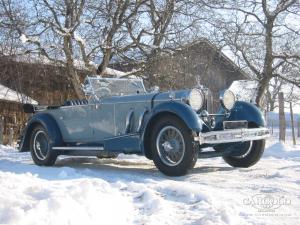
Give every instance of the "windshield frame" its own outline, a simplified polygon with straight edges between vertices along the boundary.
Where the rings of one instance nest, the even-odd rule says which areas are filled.
[[[105,97],[120,96],[125,96],[137,94],[146,94],[147,92],[142,79],[140,78],[104,78],[100,76],[87,76],[82,86],[83,91],[87,97],[92,98],[98,100]],[[129,86],[133,82],[137,82],[141,85],[135,90],[137,91],[127,92],[113,92],[112,94],[102,95],[98,93],[94,84],[92,84],[96,81],[99,81],[99,84],[104,83],[106,83],[113,84],[115,80],[115,82],[121,81],[125,82],[124,85],[126,85],[126,81],[127,81]],[[104,90],[106,85],[103,85],[103,86]],[[100,87],[101,88],[102,84]]]

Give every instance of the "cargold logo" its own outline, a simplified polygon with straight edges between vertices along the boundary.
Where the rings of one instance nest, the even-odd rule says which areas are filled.
[[[291,200],[285,197],[285,196],[273,194],[256,194],[251,197],[243,199],[243,204],[252,206],[253,207],[257,209],[258,209],[259,212],[273,212],[277,209],[284,205],[291,205]]]

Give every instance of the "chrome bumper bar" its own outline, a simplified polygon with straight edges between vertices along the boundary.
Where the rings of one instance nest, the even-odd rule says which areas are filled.
[[[225,143],[240,142],[247,141],[264,139],[270,136],[270,134],[269,129],[265,128],[256,128],[250,129],[245,128],[241,129],[231,129],[219,131],[213,131],[205,133],[201,133],[193,139],[201,144],[216,144]]]

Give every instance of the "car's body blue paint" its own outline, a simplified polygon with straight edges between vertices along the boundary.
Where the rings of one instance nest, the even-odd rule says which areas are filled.
[[[263,114],[259,108],[255,105],[248,102],[238,101],[235,104],[234,108],[228,112],[228,116],[226,117],[217,117],[216,121],[216,125],[214,130],[222,130],[223,128],[223,121],[229,121],[246,120],[250,126],[255,124],[255,127],[265,127],[266,123]],[[218,113],[223,114],[227,113],[226,112],[223,108],[221,108]]]
[[[195,133],[200,132],[201,132],[203,124],[203,122],[199,117],[195,111],[188,105],[187,104],[177,100],[177,101],[170,100],[165,102],[157,104],[154,104],[154,108],[145,116],[145,122],[143,126],[144,129],[143,129],[141,133],[140,148],[143,154],[148,155],[148,150],[146,146],[144,146],[148,144],[146,140],[146,138],[150,138],[149,134],[151,131],[151,127],[155,122],[158,117],[164,115],[168,114],[169,115],[171,114],[176,116],[182,120],[190,130],[194,131]]]
[[[104,147],[105,151],[114,152],[120,152],[120,151],[124,153],[133,153],[137,154],[141,153],[140,142],[140,138],[139,134],[136,133],[136,134],[120,136],[112,139],[108,139],[104,141]]]
[[[103,146],[105,151],[131,153],[144,154],[150,158],[148,144],[151,131],[151,126],[159,116],[169,114],[175,115],[183,121],[189,129],[196,134],[200,132],[207,132],[211,129],[191,107],[187,104],[186,100],[190,90],[182,90],[173,92],[151,93],[123,96],[118,96],[106,97],[98,101],[89,102],[83,105],[69,106],[63,106],[39,112],[33,115],[24,131],[24,134],[20,146],[20,150],[24,151],[29,149],[29,145],[31,132],[35,125],[40,124],[46,129],[53,140],[63,146],[78,146],[78,144],[88,146]],[[258,126],[265,126],[265,122],[262,114],[258,108],[252,104],[244,102],[236,102],[235,106],[229,113],[229,117],[222,116],[216,117],[216,127],[212,130],[223,130],[223,120],[246,120],[254,123]],[[220,112],[225,113],[224,108]]]
[[[231,111],[228,120],[245,120],[249,122],[247,123],[254,123],[259,127],[264,127],[267,125],[266,124],[262,111],[255,105],[248,102],[237,101],[235,104],[234,108]]]
[[[156,116],[161,113],[165,113],[168,112],[174,114],[183,120],[188,127],[189,128],[193,131],[197,132],[201,132],[203,123],[202,121],[197,114],[190,106],[185,103],[173,101],[170,101],[159,104],[153,108],[151,117],[149,121],[150,122]]]

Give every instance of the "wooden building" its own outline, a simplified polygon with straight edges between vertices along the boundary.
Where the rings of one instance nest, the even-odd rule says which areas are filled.
[[[184,46],[178,49],[172,54],[163,54],[155,58],[146,64],[144,75],[149,78],[149,86],[158,85],[162,90],[191,88],[195,87],[204,86],[210,89],[213,95],[215,104],[214,110],[218,109],[219,102],[218,95],[219,97],[219,92],[229,87],[233,81],[240,80],[245,80],[249,79],[248,75],[242,70],[215,46],[207,40],[203,39]],[[124,69],[128,71],[135,69],[134,64],[115,64],[114,68],[120,70]]]
[[[2,135],[4,135],[4,143],[7,143],[8,139],[9,130],[12,128],[16,137],[19,135],[22,129],[28,118],[28,115],[25,114],[22,109],[22,103],[38,104],[38,102],[27,96],[23,94],[13,90],[1,84],[0,85],[0,121],[1,125],[3,128]]]
[[[75,95],[72,86],[71,81],[67,77],[65,68],[61,66],[56,65],[52,63],[46,62],[29,57],[25,58],[6,57],[2,56],[4,57],[0,57],[0,83],[8,87],[33,98],[37,101],[42,105],[57,104],[63,103],[66,99],[70,98],[74,98]],[[85,78],[85,73],[79,70],[79,72],[82,78]]]

